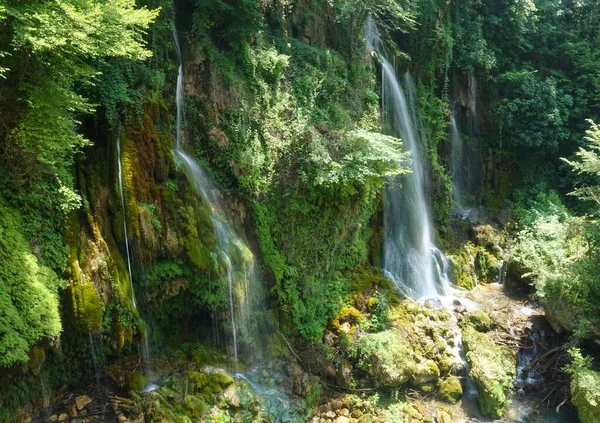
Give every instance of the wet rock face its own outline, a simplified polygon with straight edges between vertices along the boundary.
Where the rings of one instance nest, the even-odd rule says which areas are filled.
[[[508,395],[515,373],[515,356],[509,348],[497,345],[486,334],[477,332],[471,327],[466,327],[463,331],[463,342],[468,362],[471,367],[470,377],[474,380],[477,387],[481,411],[484,415],[494,418],[501,418],[508,404]]]
[[[600,422],[600,374],[591,370],[583,369],[576,372],[573,376],[571,383],[572,404],[576,407],[578,416],[582,423],[595,423]]]

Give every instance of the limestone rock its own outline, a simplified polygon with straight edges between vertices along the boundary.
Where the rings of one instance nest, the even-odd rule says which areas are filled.
[[[471,367],[470,375],[477,387],[480,407],[483,414],[493,418],[501,418],[508,404],[508,393],[512,385],[512,381],[515,375],[515,362],[513,353],[509,348],[497,345],[485,334],[477,332],[471,327],[466,327],[463,331],[463,342],[468,362]]]
[[[440,389],[439,394],[441,398],[451,403],[457,402],[461,397],[463,392],[461,384],[457,377],[452,376],[440,382]]]
[[[436,410],[435,418],[437,423],[452,423],[452,419],[450,415],[444,411],[438,410],[437,412]]]
[[[412,378],[412,384],[417,386],[427,384],[425,383],[433,382],[437,381],[440,375],[440,371],[438,367],[434,361],[430,360],[426,360],[425,362],[417,364],[415,371]]]
[[[595,423],[600,422],[600,374],[591,370],[584,369],[576,371],[573,377],[571,383],[572,404],[576,407],[579,418],[582,423]]]
[[[416,365],[410,353],[410,349],[403,337],[397,330],[391,329],[385,331],[366,335],[359,340],[358,348],[360,352],[360,367],[369,373],[375,380],[388,387],[397,387],[410,380],[416,369]]]
[[[75,398],[75,403],[78,410],[81,410],[86,407],[86,406],[92,402],[92,400],[90,397],[86,395],[82,395]]]

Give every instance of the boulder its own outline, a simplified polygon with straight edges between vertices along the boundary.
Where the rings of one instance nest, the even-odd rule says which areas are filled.
[[[431,382],[435,382],[439,379],[440,375],[440,371],[438,367],[434,361],[430,360],[427,360],[423,362],[416,365],[415,371],[412,377],[412,384],[418,386],[426,384]]]
[[[576,407],[578,416],[582,423],[595,423],[600,422],[600,374],[588,369],[580,369],[575,372],[572,378],[571,385],[572,404]]]
[[[415,372],[417,365],[412,357],[409,346],[400,333],[394,329],[390,329],[382,332],[369,334],[361,338],[358,343],[359,359],[359,367],[363,370],[369,373],[371,377],[383,385],[389,387],[397,387],[409,381]]]
[[[82,395],[75,398],[75,403],[78,410],[81,410],[86,407],[86,406],[92,402],[92,400],[90,397],[86,395]]]
[[[442,399],[451,403],[457,402],[461,397],[463,392],[461,384],[458,378],[453,376],[441,381],[439,384],[439,394]]]
[[[513,353],[509,348],[495,344],[488,335],[478,332],[471,327],[466,327],[463,331],[463,342],[468,362],[471,368],[470,376],[477,386],[479,403],[482,413],[486,416],[494,418],[501,418],[508,404],[508,393],[512,385],[512,381],[515,375],[515,358]]]
[[[437,410],[435,414],[435,418],[437,423],[452,423],[452,417],[446,412],[441,410]]]

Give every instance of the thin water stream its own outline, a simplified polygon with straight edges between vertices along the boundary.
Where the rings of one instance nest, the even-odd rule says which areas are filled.
[[[125,242],[126,250],[128,275],[130,284],[131,299],[133,307],[137,312],[137,306],[133,282],[133,277],[131,269],[131,255],[129,241],[127,222],[127,217],[125,201],[122,164],[121,139],[119,135],[117,139],[117,151],[118,173],[118,179],[122,210]],[[143,356],[142,359],[146,371],[150,371],[150,350],[148,337],[148,328],[144,321],[140,318],[145,330],[143,344],[140,349],[140,354]]]
[[[183,91],[183,65],[181,51],[177,31],[173,26],[173,36],[179,62],[176,92],[177,124],[176,145],[175,152],[176,158],[181,159],[189,179],[194,189],[206,199],[211,209],[211,218],[215,227],[215,233],[218,243],[219,256],[223,263],[224,273],[227,280],[233,355],[233,368],[237,373],[239,364],[239,335],[249,337],[250,331],[247,318],[251,302],[249,297],[251,278],[247,278],[248,274],[254,275],[254,262],[252,254],[246,245],[221,216],[223,209],[217,190],[208,174],[197,161],[183,150],[183,134],[182,125],[184,96]],[[234,255],[238,259],[231,259]]]

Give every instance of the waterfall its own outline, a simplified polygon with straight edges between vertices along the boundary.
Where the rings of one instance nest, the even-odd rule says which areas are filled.
[[[127,266],[130,285],[131,297],[133,307],[137,312],[137,306],[135,296],[131,266],[131,256],[128,235],[127,218],[125,202],[122,165],[121,142],[120,135],[117,139],[117,150],[118,172],[119,189],[120,193],[123,218],[124,235],[125,241],[127,261]],[[147,326],[144,321],[140,319],[144,326],[145,331],[144,336],[144,342],[140,352],[143,356],[143,361],[147,372],[150,368],[148,331]]]
[[[253,257],[249,249],[228,224],[218,215],[222,208],[215,188],[205,170],[200,166],[196,160],[186,153],[180,150],[175,150],[177,156],[181,158],[188,177],[194,189],[206,199],[212,211],[211,218],[215,227],[215,231],[218,241],[219,254],[224,264],[224,270],[228,285],[228,294],[233,347],[233,359],[236,372],[238,366],[239,334],[246,338],[250,336],[250,331],[248,323],[248,317],[251,304],[249,294],[257,292],[250,285],[255,278],[246,275],[254,275],[255,269]],[[238,260],[231,260],[234,255],[238,256]]]
[[[178,35],[175,25],[175,18],[173,18],[173,36],[179,63],[178,72],[176,91],[176,99],[177,121],[176,144],[176,148],[180,149],[181,144],[182,118],[183,94],[183,64],[181,52]]]
[[[376,54],[382,65],[382,97],[386,101],[382,104],[384,119],[390,131],[401,138],[405,148],[411,151],[412,165],[412,173],[408,175],[389,179],[384,189],[384,221],[383,268],[385,273],[393,282],[399,290],[417,298],[425,298],[434,297],[445,291],[445,277],[439,277],[435,271],[437,249],[432,240],[432,224],[425,191],[425,178],[420,149],[421,143],[416,126],[416,97],[413,80],[408,72],[404,77],[409,96],[409,102],[397,78],[395,68],[385,57],[380,36],[374,21],[370,18],[367,23],[366,34],[367,42],[371,50]]]
[[[210,177],[195,159],[183,151],[182,142],[183,77],[183,63],[177,31],[174,24],[173,29],[173,36],[179,62],[179,67],[176,92],[177,128],[175,155],[182,160],[187,176],[195,190],[207,200],[212,211],[211,218],[215,227],[215,234],[218,240],[219,255],[223,262],[225,276],[227,280],[229,305],[233,352],[233,368],[238,371],[239,334],[246,338],[250,336],[248,321],[249,310],[250,306],[249,295],[251,291],[249,285],[254,278],[248,278],[248,274],[254,276],[254,261],[250,250],[218,213],[223,210],[216,189],[213,184]],[[237,253],[238,260],[232,260],[232,255]]]
[[[137,309],[134,290],[133,285],[131,267],[131,257],[128,238],[128,233],[125,202],[124,189],[122,170],[121,140],[119,135],[117,139],[118,172],[118,176],[120,195],[122,208],[125,243],[129,278],[130,284],[131,297],[132,303],[134,308]]]
[[[463,144],[461,138],[454,111],[450,116],[450,129],[452,181],[453,197],[455,204],[456,210],[460,216],[464,216],[465,212],[465,209],[463,205],[463,194],[464,196],[466,186],[465,181]]]

